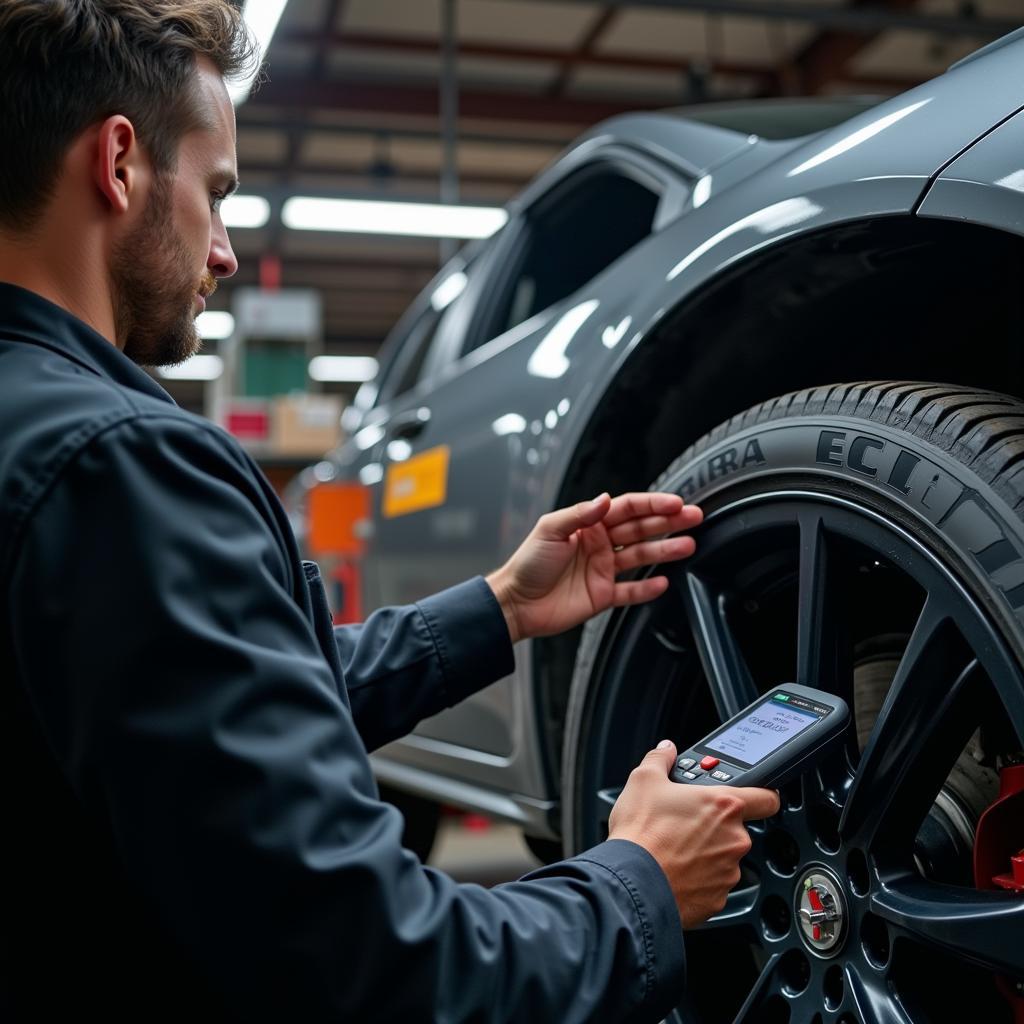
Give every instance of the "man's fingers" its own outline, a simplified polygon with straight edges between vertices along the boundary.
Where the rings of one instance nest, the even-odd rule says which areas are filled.
[[[539,520],[537,526],[538,535],[544,540],[567,540],[576,530],[594,525],[606,516],[611,500],[606,492],[591,501],[583,502],[545,514]]]
[[[688,557],[695,551],[696,543],[690,536],[668,538],[663,540],[634,544],[615,553],[615,573],[622,572],[642,566],[653,565],[677,560]]]
[[[649,516],[623,522],[609,530],[609,539],[616,545],[623,545],[637,542],[661,535],[692,529],[703,521],[703,512],[698,506],[686,505],[676,513],[670,516]]]
[[[610,529],[628,520],[654,515],[661,516],[670,516],[676,514],[683,506],[683,499],[677,495],[655,492],[632,492],[620,495],[612,499],[611,506],[605,521],[606,528]]]
[[[642,763],[657,767],[659,770],[663,770],[666,775],[671,771],[676,757],[676,748],[672,740],[661,740],[657,747],[646,754]]]
[[[620,607],[642,603],[652,600],[664,593],[668,586],[668,579],[663,576],[655,576],[641,580],[616,583],[613,592],[613,606]]]
[[[780,806],[779,794],[773,790],[749,787],[734,787],[733,792],[742,799],[744,804],[743,815],[744,820],[756,820],[769,818],[778,813]]]

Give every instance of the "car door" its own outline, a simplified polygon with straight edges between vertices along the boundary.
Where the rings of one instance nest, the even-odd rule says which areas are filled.
[[[425,360],[423,381],[392,404],[378,451],[384,477],[373,546],[374,595],[383,603],[410,601],[499,565],[533,525],[527,510],[537,506],[540,471],[550,454],[538,440],[544,423],[570,412],[560,379],[566,349],[599,304],[586,294],[588,284],[653,232],[667,209],[678,212],[689,184],[646,157],[611,147],[551,187],[511,221],[439,337],[437,347]],[[481,774],[506,787],[516,782],[506,773],[524,726],[508,679],[422,724],[397,757],[437,768],[439,757],[472,756]],[[523,778],[521,792],[534,788]]]

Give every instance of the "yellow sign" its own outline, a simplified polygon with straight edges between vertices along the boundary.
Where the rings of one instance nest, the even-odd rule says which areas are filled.
[[[386,474],[383,501],[383,515],[388,519],[445,504],[450,450],[446,444],[425,451],[405,461],[389,465]]]

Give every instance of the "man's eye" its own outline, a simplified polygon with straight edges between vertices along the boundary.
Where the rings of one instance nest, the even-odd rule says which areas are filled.
[[[213,212],[219,212],[222,203],[226,196],[221,193],[211,193],[211,208]]]

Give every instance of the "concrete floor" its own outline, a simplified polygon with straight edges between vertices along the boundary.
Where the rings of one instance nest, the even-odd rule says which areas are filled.
[[[430,865],[444,871],[460,882],[472,882],[486,886],[517,879],[539,865],[540,861],[525,846],[520,829],[512,825],[492,823],[482,828],[467,827],[459,817],[448,817],[443,820],[429,861]]]

